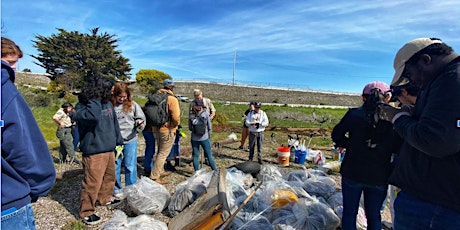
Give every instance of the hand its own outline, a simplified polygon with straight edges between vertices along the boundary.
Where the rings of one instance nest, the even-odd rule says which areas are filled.
[[[258,130],[260,126],[260,123],[255,123],[255,126]]]

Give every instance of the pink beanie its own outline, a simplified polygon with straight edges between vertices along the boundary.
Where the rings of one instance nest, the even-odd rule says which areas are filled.
[[[381,92],[384,93],[388,92],[390,89],[390,88],[386,83],[378,81],[374,81],[366,85],[363,90],[363,94],[371,94],[371,91],[376,88],[380,89]]]

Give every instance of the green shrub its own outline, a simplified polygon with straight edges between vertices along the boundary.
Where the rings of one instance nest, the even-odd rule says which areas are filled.
[[[225,114],[217,112],[216,113],[216,114],[213,120],[213,122],[217,123],[218,124],[226,124],[228,120],[228,118]]]
[[[69,93],[65,94],[64,98],[67,102],[72,103],[75,107],[75,105],[78,101],[78,97],[77,96],[72,94],[73,93]]]

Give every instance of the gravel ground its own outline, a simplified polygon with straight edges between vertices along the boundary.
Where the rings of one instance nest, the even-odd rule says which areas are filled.
[[[80,220],[78,216],[79,206],[79,198],[82,178],[83,178],[81,165],[65,165],[55,164],[58,175],[58,179],[54,187],[48,196],[40,198],[33,206],[35,216],[36,226],[38,230],[62,229],[101,229],[104,224],[112,217],[114,210],[106,207],[100,206],[96,208],[96,214],[101,217],[102,221],[100,224],[92,226],[86,226]],[[235,142],[223,145],[219,148],[213,148],[213,152],[217,167],[227,167],[243,161],[247,159],[248,150],[238,150],[239,142]],[[182,153],[184,167],[178,167],[179,170],[164,178],[170,182],[165,187],[173,194],[175,190],[175,186],[186,179],[193,174],[193,167],[191,163],[191,153]],[[264,163],[278,165],[278,161],[276,153],[278,144],[267,140],[264,144]],[[138,172],[140,177],[143,171],[142,166],[143,153],[145,148],[144,141],[140,136],[138,152]],[[168,224],[170,218],[163,214],[155,214],[154,217]],[[391,217],[388,206],[382,215],[384,221],[391,222]],[[336,181],[339,190],[341,186],[339,173],[332,173],[329,176]],[[301,169],[300,165],[291,163],[288,168],[284,167],[283,170],[292,170]],[[116,208],[123,210],[127,210],[126,204],[123,203]],[[81,157],[81,153],[76,155]],[[205,165],[209,170],[211,168]],[[326,155],[328,152],[323,151]]]

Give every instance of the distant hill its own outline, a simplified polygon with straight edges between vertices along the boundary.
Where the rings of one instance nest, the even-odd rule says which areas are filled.
[[[355,107],[362,104],[361,96],[356,94],[333,92],[325,92],[310,90],[264,87],[241,85],[236,85],[207,82],[185,81],[175,81],[176,86],[175,93],[184,95],[193,98],[193,90],[198,89],[202,90],[205,97],[211,98],[214,102],[240,102],[259,101],[263,103],[296,104],[321,105],[331,105]],[[17,72],[16,84],[21,85],[28,85],[37,87],[46,88],[51,80],[43,74],[38,74],[21,72]],[[140,91],[135,83],[129,87],[133,90],[133,94],[139,96],[144,96],[147,94]]]

